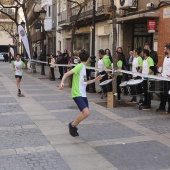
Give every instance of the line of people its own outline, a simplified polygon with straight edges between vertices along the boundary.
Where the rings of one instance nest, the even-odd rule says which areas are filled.
[[[57,50],[57,54],[55,57],[53,54],[49,55],[47,55],[48,59],[48,64],[50,69],[49,70],[49,74],[50,74],[49,76],[51,81],[55,81],[55,77],[54,70],[56,67],[55,63],[56,64],[69,64],[71,63],[76,64],[80,63],[79,52],[75,50],[73,53],[73,60],[72,62],[71,53],[67,53],[69,52],[65,49],[63,53],[59,50]],[[58,66],[59,71],[60,75],[61,76],[57,78],[59,79],[63,79],[62,78],[65,72],[69,71],[70,69],[71,68],[67,67]]]
[[[130,55],[127,57],[124,56],[121,46],[117,48],[117,66],[119,70],[127,70],[129,71],[142,73],[148,75],[153,75],[170,77],[170,44],[166,45],[164,50],[165,52],[165,57],[163,63],[162,71],[159,72],[157,67],[158,61],[158,56],[156,52],[151,49],[149,44],[148,43],[144,45],[144,49],[139,48],[135,48],[134,50],[129,52]],[[121,94],[120,85],[123,79],[127,81],[131,79],[143,79],[142,88],[143,86],[143,94],[139,95],[140,99],[138,104],[142,104],[143,110],[150,110],[151,108],[152,92],[151,94],[148,90],[148,79],[133,75],[133,76],[126,74],[125,76],[120,72],[117,77],[117,86],[118,100],[121,101]],[[163,91],[159,94],[160,96],[160,104],[158,109],[156,109],[156,112],[165,112],[170,113],[170,98],[169,96],[170,84],[167,80],[163,83],[163,87],[161,87],[160,91]],[[111,77],[109,72],[106,73],[103,68],[105,68],[110,69],[112,66],[112,62],[104,50],[100,49],[99,51],[99,55],[98,68],[100,69],[100,73],[106,75],[102,78],[101,83]],[[133,96],[131,100],[129,102],[137,103],[137,96]],[[168,108],[166,111],[166,103],[168,100]],[[103,89],[104,91],[105,93],[105,89]]]

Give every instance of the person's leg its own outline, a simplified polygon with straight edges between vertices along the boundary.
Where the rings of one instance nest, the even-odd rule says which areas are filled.
[[[144,100],[143,105],[145,105],[146,107],[147,103],[147,80],[144,80],[143,83],[143,88],[144,96]]]
[[[120,100],[120,97],[121,91],[119,86],[121,83],[122,76],[117,76],[117,90],[118,96],[118,100]]]
[[[16,79],[17,82],[18,94],[21,94],[20,85],[21,80],[18,76]]]
[[[170,113],[170,95],[168,94],[167,94],[168,106],[167,114],[168,113]]]
[[[83,109],[83,110],[78,116],[72,123],[73,126],[78,126],[78,124],[89,116],[89,110],[90,109],[87,108]]]
[[[61,79],[61,73],[62,75],[61,70],[61,66],[57,67],[59,68],[60,77]]]
[[[165,108],[168,96],[164,93],[160,93],[160,104],[158,109],[156,110],[160,109],[158,110],[165,110]]]
[[[51,67],[52,80],[55,80],[54,70],[55,69]]]
[[[78,116],[73,122],[69,123],[69,131],[71,136],[76,137],[74,136],[79,136],[78,132],[77,131],[78,129],[77,128],[78,124],[89,116],[89,110],[88,101],[86,97],[78,97],[74,98],[74,100],[78,107],[81,112]]]

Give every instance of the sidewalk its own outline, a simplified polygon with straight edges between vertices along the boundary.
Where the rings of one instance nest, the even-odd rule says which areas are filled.
[[[22,79],[21,90],[25,97],[18,97],[14,76],[8,63],[0,63],[0,170],[170,170],[170,115],[160,114],[154,112],[158,105],[159,101],[153,101],[153,110],[149,111],[140,111],[136,106],[108,109],[102,106],[106,102],[106,98],[101,99],[99,94],[88,94],[91,116],[78,127],[80,136],[75,138],[71,137],[68,132],[68,123],[74,119],[79,113],[79,111],[70,96],[70,88],[67,88],[62,91],[58,91],[59,80],[52,82],[47,79],[47,76],[41,76],[37,66],[38,73],[32,75],[28,69]],[[125,100],[129,100],[128,96]],[[57,77],[57,69],[56,76]]]

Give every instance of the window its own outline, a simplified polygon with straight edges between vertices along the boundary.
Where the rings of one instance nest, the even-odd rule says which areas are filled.
[[[51,17],[51,6],[49,6],[48,9],[48,17]]]

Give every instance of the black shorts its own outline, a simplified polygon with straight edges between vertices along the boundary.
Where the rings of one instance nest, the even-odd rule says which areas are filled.
[[[89,108],[88,100],[87,97],[77,97],[73,98],[73,99],[77,105],[80,111],[82,112],[85,108]]]
[[[22,76],[16,75],[15,74],[15,78],[23,79],[22,78]]]

